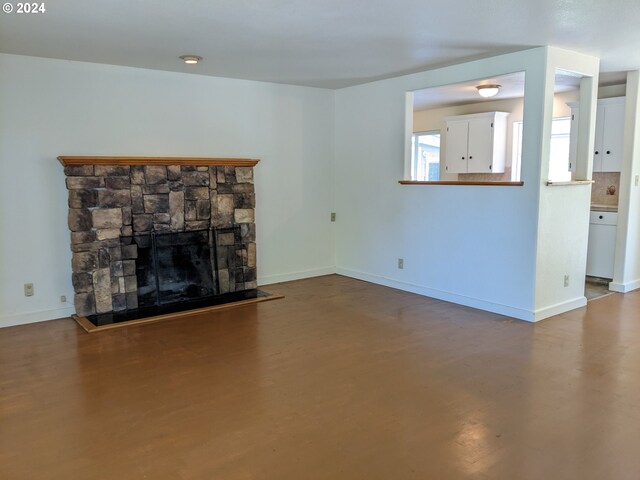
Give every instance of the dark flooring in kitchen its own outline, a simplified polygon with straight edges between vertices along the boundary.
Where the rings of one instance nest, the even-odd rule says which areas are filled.
[[[596,277],[586,277],[585,286],[585,295],[588,301],[604,296],[611,294],[612,292],[608,289],[608,285],[610,280]]]

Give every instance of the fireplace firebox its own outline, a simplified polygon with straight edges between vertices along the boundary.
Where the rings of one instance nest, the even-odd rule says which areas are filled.
[[[161,233],[152,232],[147,235],[140,235],[121,239],[125,242],[136,242],[138,253],[136,271],[138,302],[139,307],[166,305],[192,299],[213,296],[219,293],[217,269],[217,252],[215,238],[215,233],[213,229],[187,232]]]

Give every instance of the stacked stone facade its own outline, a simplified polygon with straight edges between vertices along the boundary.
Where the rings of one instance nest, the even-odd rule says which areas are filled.
[[[137,247],[132,236],[154,232],[181,232],[214,228],[221,229],[235,227],[235,233],[224,233],[219,236],[219,244],[223,254],[220,258],[218,274],[220,293],[256,287],[256,255],[254,210],[255,198],[252,167],[215,166],[120,166],[83,165],[65,167],[66,182],[69,193],[69,211],[68,222],[71,233],[72,266],[76,313],[83,316],[138,308],[136,270]],[[239,260],[232,265],[225,260],[230,252]]]

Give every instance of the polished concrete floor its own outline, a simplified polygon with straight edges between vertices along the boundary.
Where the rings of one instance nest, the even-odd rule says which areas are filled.
[[[610,280],[594,277],[586,277],[585,284],[585,296],[587,300],[591,300],[599,298],[612,293],[608,288]]]
[[[270,291],[287,295],[285,299],[198,317],[87,335],[70,319],[0,329],[0,479],[195,479],[199,480],[272,479],[363,479],[524,479],[637,480],[640,476],[640,293],[616,294],[590,302],[586,308],[532,324],[338,276],[329,276],[271,286]]]

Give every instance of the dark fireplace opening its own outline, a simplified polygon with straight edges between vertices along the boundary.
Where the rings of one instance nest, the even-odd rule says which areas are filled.
[[[255,280],[255,269],[247,267],[248,245],[244,242],[241,227],[237,226],[176,232],[152,231],[148,233],[120,237],[121,249],[135,252],[135,270],[137,307],[107,313],[91,315],[87,317],[94,325],[98,326],[182,311],[261,297],[266,295],[254,288],[246,288],[246,283]]]
[[[161,233],[151,232],[150,234],[133,236],[132,240],[137,246],[138,257],[136,263],[138,307],[158,306],[181,302],[219,294],[217,267],[216,269],[217,258],[215,236],[213,230],[200,230],[196,231]]]

